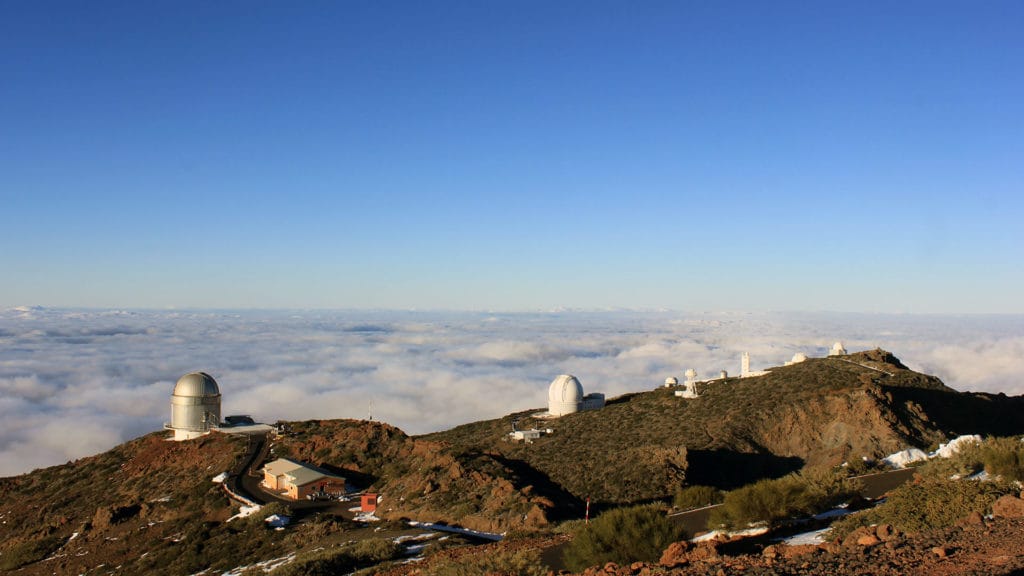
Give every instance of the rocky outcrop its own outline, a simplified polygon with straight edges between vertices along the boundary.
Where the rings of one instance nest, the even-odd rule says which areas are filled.
[[[993,516],[1007,518],[1024,518],[1024,500],[1016,496],[1010,495],[1004,495],[993,503],[992,508]]]

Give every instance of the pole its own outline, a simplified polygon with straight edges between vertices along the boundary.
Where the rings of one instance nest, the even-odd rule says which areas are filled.
[[[590,499],[588,496],[586,499],[585,524],[589,524],[589,515],[590,503]]]

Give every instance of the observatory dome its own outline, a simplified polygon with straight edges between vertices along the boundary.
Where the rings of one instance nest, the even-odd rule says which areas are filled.
[[[207,397],[220,395],[219,387],[214,379],[210,375],[203,372],[192,372],[181,377],[176,384],[173,393],[174,396],[190,397]]]
[[[678,379],[674,377],[667,377],[664,383],[665,388],[666,387],[674,386],[678,385]]]
[[[791,363],[795,364],[803,362],[807,360],[807,355],[801,352],[796,352],[792,358]]]
[[[175,440],[185,440],[198,437],[207,433],[213,428],[219,425],[221,412],[221,396],[219,387],[213,377],[203,372],[194,372],[182,376],[175,385],[171,399],[171,421],[166,427],[175,431]]]
[[[549,387],[549,414],[556,416],[578,412],[584,396],[583,387],[575,376],[564,374],[558,376],[554,379]]]

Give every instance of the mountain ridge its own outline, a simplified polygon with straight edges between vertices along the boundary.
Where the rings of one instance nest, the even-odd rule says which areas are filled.
[[[970,433],[1007,435],[1024,432],[1020,417],[1024,397],[954,391],[935,377],[911,371],[888,351],[872,350],[841,357],[817,358],[768,370],[765,375],[705,382],[697,399],[678,398],[666,387],[611,398],[603,409],[537,421],[532,410],[466,424],[431,434],[411,436],[385,423],[354,420],[314,420],[287,423],[288,433],[272,440],[270,457],[292,457],[338,472],[356,486],[383,494],[378,515],[386,520],[410,519],[456,524],[483,531],[532,530],[565,518],[579,517],[588,497],[597,508],[667,499],[682,485],[707,484],[725,488],[811,466],[831,466],[862,456],[877,458],[910,446],[930,448],[954,436]],[[232,468],[245,451],[244,439],[216,433],[188,442],[166,442],[163,432],[154,432],[95,456],[0,481],[0,567],[20,566],[23,574],[86,573],[99,562],[157,574],[191,573],[210,566],[227,569],[244,564],[247,556],[262,557],[298,550],[324,532],[357,530],[355,525],[319,520],[292,528],[283,536],[263,529],[260,522],[225,522],[237,509],[210,478]],[[508,439],[514,420],[521,430],[534,425],[554,430],[529,444]]]

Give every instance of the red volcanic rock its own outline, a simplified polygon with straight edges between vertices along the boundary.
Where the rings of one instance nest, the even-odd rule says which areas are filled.
[[[1024,501],[1020,498],[1010,495],[1006,495],[994,502],[992,507],[994,516],[998,517],[1013,518],[1020,518],[1024,517]]]
[[[685,564],[689,561],[687,557],[687,551],[691,548],[689,543],[685,541],[671,543],[664,551],[659,561],[659,564],[666,567],[673,567]]]

